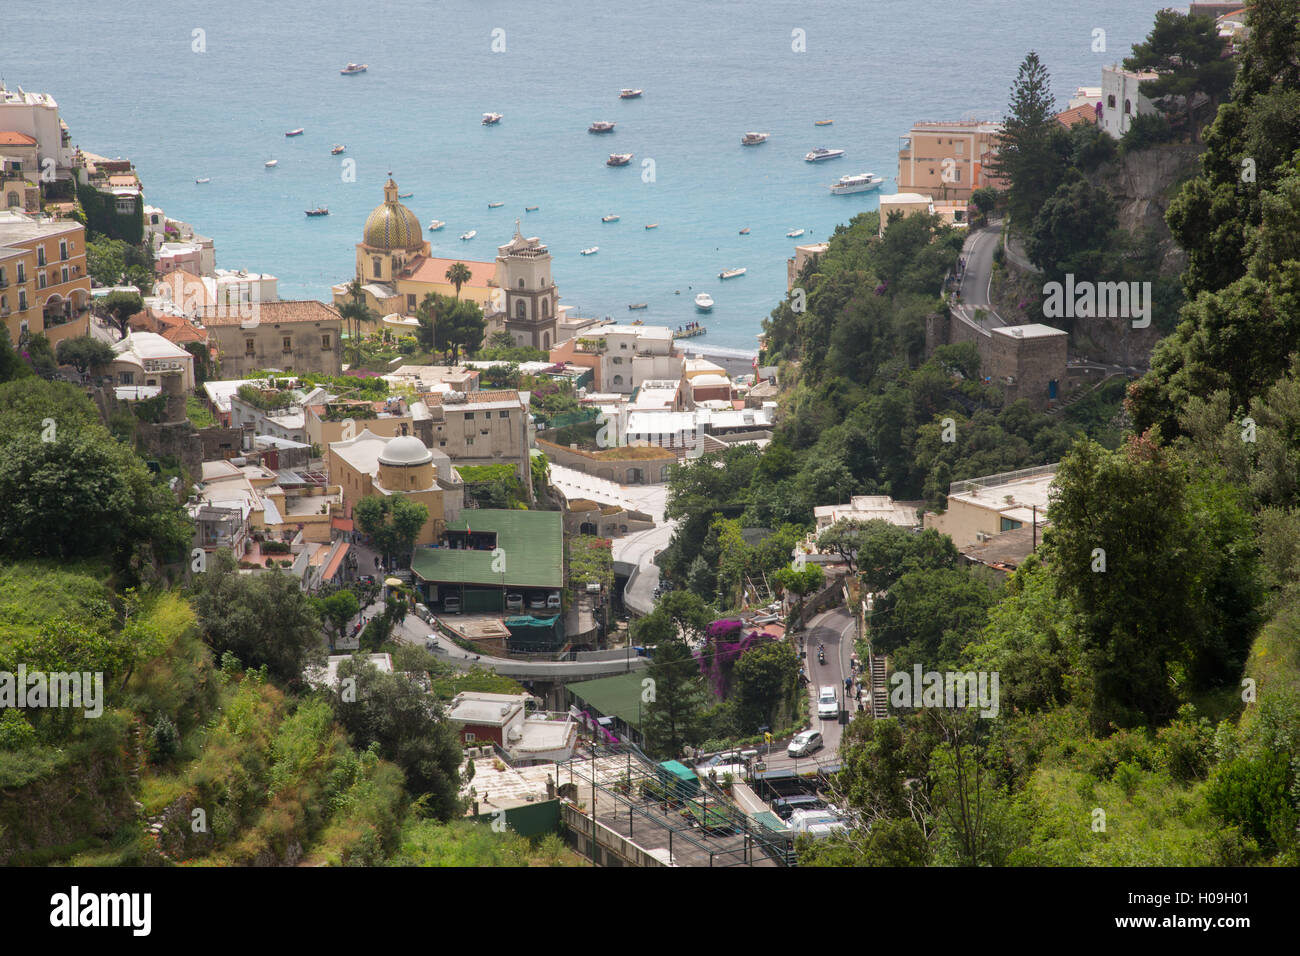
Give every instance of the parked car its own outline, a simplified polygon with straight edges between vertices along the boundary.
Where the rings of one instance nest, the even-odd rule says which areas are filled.
[[[373,585],[377,583],[375,576],[368,574],[359,576],[358,581],[359,583],[365,585]]]
[[[772,802],[773,811],[783,820],[787,820],[797,810],[822,809],[826,804],[818,797],[811,794],[796,794],[790,796],[778,798]]]
[[[562,606],[561,595],[559,591],[553,591],[546,597],[546,607],[549,609],[560,609]]]
[[[528,607],[532,610],[545,610],[547,603],[546,595],[541,594],[535,594],[528,599]]]
[[[822,735],[816,731],[809,730],[800,733],[793,738],[787,748],[787,755],[791,757],[804,757],[820,749],[824,746]]]
[[[522,592],[507,592],[505,602],[506,610],[518,611],[523,609],[524,600]]]
[[[461,607],[460,597],[457,595],[447,595],[442,601],[444,613],[451,614],[460,613]]]
[[[836,688],[830,685],[824,685],[819,688],[818,711],[818,716],[823,719],[839,718],[839,705]]]

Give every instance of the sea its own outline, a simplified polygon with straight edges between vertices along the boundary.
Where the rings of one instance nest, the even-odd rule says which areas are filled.
[[[1061,110],[1077,86],[1099,86],[1102,66],[1120,61],[1149,31],[1162,0],[1057,3],[1052,0],[657,0],[653,2],[498,0],[121,2],[6,0],[0,28],[0,77],[8,86],[52,93],[78,147],[135,162],[149,202],[215,240],[218,266],[274,274],[282,297],[329,299],[331,285],[351,278],[363,224],[390,173],[423,225],[443,219],[445,229],[427,234],[434,256],[490,260],[516,228],[549,246],[561,302],[584,314],[673,326],[700,319],[709,331],[697,343],[752,350],[764,319],[786,293],[786,262],[796,244],[827,239],[838,224],[879,205],[876,192],[834,197],[826,187],[842,175],[871,171],[887,178],[881,192],[894,192],[899,142],[916,120],[1001,119],[1021,60],[1033,49],[1047,65]],[[846,150],[844,158],[813,164],[802,157],[818,145]],[[693,296],[708,291],[717,304],[707,317],[694,312]],[[741,147],[741,136],[751,130],[771,133],[765,145]],[[595,119],[616,122],[613,135],[587,133]],[[604,165],[614,151],[635,154],[625,168]],[[342,76],[339,70],[350,61],[368,64],[365,74]],[[486,111],[504,114],[495,127],[480,123]],[[743,277],[722,281],[718,272],[745,267]],[[304,210],[327,205],[330,216],[307,218]],[[639,99],[619,99],[624,87],[644,89]]]

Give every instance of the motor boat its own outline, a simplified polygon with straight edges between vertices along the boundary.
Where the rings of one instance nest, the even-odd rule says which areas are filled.
[[[648,308],[648,303],[640,303],[636,304],[629,304],[629,310],[644,310]]]
[[[498,208],[504,205],[504,202],[500,201],[494,202],[488,202],[488,208]]]
[[[594,121],[588,128],[588,133],[609,133],[614,131],[616,123],[607,121]]]
[[[616,222],[620,219],[618,215],[607,215],[602,217],[601,221],[604,223]]]
[[[263,165],[267,168],[272,168],[278,166],[278,160],[272,159],[273,160],[266,161]]]
[[[757,145],[763,143],[768,139],[770,134],[766,132],[746,132],[742,139],[742,145],[748,146]]]
[[[750,235],[750,227],[744,227],[739,232],[740,235]]]
[[[196,178],[196,184],[201,184],[208,183],[211,181],[210,177]]]
[[[694,299],[694,303],[697,310],[703,312],[707,312],[711,311],[714,305],[714,299],[707,293],[702,293],[696,295]]]
[[[828,187],[832,194],[837,195],[852,194],[877,189],[883,184],[884,178],[868,172],[861,174],[844,176],[836,183]]]
[[[284,134],[287,137],[294,137],[301,136],[305,132],[304,128],[299,128],[289,131]]]
[[[580,250],[580,255],[587,256],[595,254],[599,252],[599,246],[594,246],[587,249]]]
[[[434,219],[430,224],[428,229],[431,231],[437,231],[443,229],[446,224],[444,221]]]
[[[724,280],[741,276],[745,274],[747,269],[742,267],[723,271],[718,274],[718,278]]]
[[[606,165],[611,167],[620,166],[624,166],[630,163],[634,154],[630,153],[623,154],[615,153],[610,155]]]
[[[500,122],[503,117],[503,114],[493,112],[483,113],[482,125],[494,125]]]
[[[806,230],[801,228],[802,229],[798,229],[792,230],[786,233],[786,236],[792,238],[796,238],[801,236],[805,234]]]
[[[640,98],[643,94],[643,89],[622,89],[619,95],[621,99],[627,99]]]
[[[815,121],[814,126],[828,126],[833,125],[833,120],[826,119],[828,120],[821,120]]]
[[[340,70],[341,75],[353,75],[366,72],[368,68],[366,64],[348,63],[346,67]]]
[[[332,146],[330,151],[331,155],[336,155],[340,154],[344,152],[346,147],[340,144],[336,144]]]
[[[831,149],[819,147],[806,154],[805,159],[808,162],[817,162],[842,157],[846,152],[841,149]]]
[[[459,237],[462,241],[466,241],[474,239],[477,234],[477,230],[471,230]]]
[[[399,193],[398,198],[400,199],[404,199],[413,197],[413,192],[408,192],[406,193]]]
[[[537,211],[539,207],[535,205],[533,206],[525,206],[525,212]]]
[[[656,222],[657,223],[646,224],[644,228],[647,230],[656,229],[660,225]]]
[[[319,206],[315,208],[305,211],[305,215],[309,217],[329,216],[329,211],[327,207],[323,206]]]

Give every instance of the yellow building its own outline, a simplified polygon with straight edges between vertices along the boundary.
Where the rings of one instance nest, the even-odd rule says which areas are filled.
[[[433,453],[417,438],[411,435],[388,438],[376,435],[366,429],[353,439],[330,443],[328,457],[329,482],[341,485],[345,512],[351,518],[357,502],[372,495],[404,494],[428,508],[429,518],[416,540],[416,546],[431,545],[439,539],[445,527],[444,492],[438,481],[438,472]]]
[[[446,278],[447,270],[459,261],[469,268],[470,278],[460,289],[460,298],[477,302],[486,313],[497,311],[501,290],[497,287],[495,262],[433,257],[415,213],[398,200],[398,188],[391,176],[384,186],[384,201],[369,214],[364,225],[362,241],[356,245],[355,281],[361,286],[364,303],[379,317],[391,314],[414,315],[425,295],[432,293],[454,296],[457,290]],[[350,301],[349,282],[332,287],[334,303],[339,307]]]
[[[306,405],[304,423],[307,442],[324,448],[356,433],[356,428],[363,427],[379,438],[389,438],[413,434],[414,430],[412,413],[406,401],[397,397],[388,401],[381,400],[373,402],[340,400],[323,404]]]
[[[973,121],[917,122],[906,137],[901,138],[898,159],[897,189],[901,192],[918,192],[942,199],[959,200],[969,199],[974,190],[984,187],[1002,188],[1005,184],[990,175],[988,168],[996,155],[1002,124],[994,122]]]
[[[0,320],[8,330],[11,342],[18,344],[35,334],[45,334],[52,344],[67,338],[87,335],[89,331],[90,279],[86,269],[84,227],[74,220],[55,220],[30,216],[14,210],[0,211]]]

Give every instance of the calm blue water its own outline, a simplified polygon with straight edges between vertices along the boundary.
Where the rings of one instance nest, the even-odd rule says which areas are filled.
[[[869,0],[588,2],[451,2],[349,3],[303,0],[120,4],[8,0],[0,43],[0,69],[7,84],[54,94],[75,143],[95,153],[134,159],[149,201],[215,239],[219,266],[267,271],[280,277],[280,296],[328,299],[330,284],[352,277],[355,242],[390,170],[424,226],[437,217],[449,225],[431,236],[434,254],[491,260],[518,218],[552,250],[562,303],[627,320],[629,303],[648,301],[645,321],[674,325],[695,318],[690,298],[703,288],[717,300],[705,342],[752,349],[761,321],[783,295],[793,227],[810,230],[799,242],[822,239],[856,212],[877,207],[875,194],[833,198],[824,186],[844,174],[870,171],[893,178],[899,139],[917,119],[1000,118],[1020,60],[1035,48],[1051,70],[1061,107],[1077,85],[1100,85],[1100,69],[1145,36],[1163,0],[1059,4],[1033,0],[914,0],[906,5]],[[816,164],[803,163],[802,154],[819,145],[847,149],[847,158]],[[336,141],[356,163],[356,183],[343,182]],[[770,142],[751,149],[738,145],[745,130],[769,131]],[[599,137],[584,130],[596,118],[618,122],[616,133]],[[603,162],[615,150],[636,154],[632,166],[610,169]],[[337,70],[350,60],[369,63],[369,73],[345,78]],[[619,101],[616,92],[625,85],[646,89],[641,100]],[[1093,28],[1107,30],[1107,53],[1092,52]],[[723,283],[716,272],[743,265],[746,276]],[[655,160],[655,182],[642,182],[641,159]],[[806,31],[806,53],[791,51],[794,29]],[[328,204],[331,216],[307,220],[303,209]],[[205,30],[206,53],[192,52],[194,29]],[[505,114],[499,127],[480,126],[487,110]],[[505,53],[491,52],[496,28],[504,30]],[[302,126],[306,135],[286,140],[284,131]],[[472,228],[479,236],[468,243],[456,238]]]

